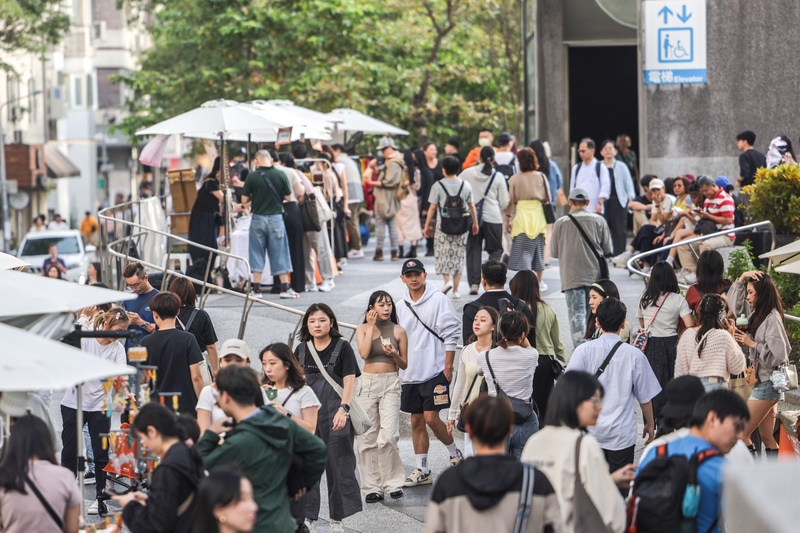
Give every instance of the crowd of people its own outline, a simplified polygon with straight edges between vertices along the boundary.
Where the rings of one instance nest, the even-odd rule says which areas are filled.
[[[124,363],[126,349],[142,345],[156,374],[155,391],[179,393],[175,411],[156,402],[141,406],[130,426],[144,449],[161,458],[147,491],[114,496],[131,531],[314,531],[320,518],[322,474],[326,476],[330,532],[344,532],[343,520],[386,498],[397,500],[416,487],[434,483],[429,457],[432,431],[450,465],[435,481],[426,520],[426,532],[533,531],[667,531],[663,523],[692,521],[697,531],[721,531],[721,471],[726,463],[745,464],[761,451],[752,438],[757,435],[767,458],[777,455],[773,416],[787,386],[781,378],[791,353],[780,296],[769,274],[753,270],[726,281],[720,241],[649,260],[647,285],[635,305],[637,325],[628,324],[628,309],[609,276],[607,258],[655,249],[690,223],[710,222],[716,232],[733,224],[733,201],[719,178],[639,179],[634,155],[625,139],[601,143],[602,162],[594,157],[595,142],[585,138],[579,145],[580,162],[570,171],[569,214],[554,221],[548,212],[558,201],[561,182],[542,142],[513,151],[513,139],[481,131],[478,147],[462,163],[454,153],[437,161],[435,144],[401,155],[390,138],[380,141],[384,161],[370,163],[363,180],[374,187],[378,261],[388,229],[391,259],[401,259],[402,296],[376,291],[368,298],[353,346],[345,340],[333,308],[323,303],[310,304],[303,315],[295,347],[275,342],[261,349],[257,361],[244,340],[230,339],[220,345],[209,315],[197,306],[193,283],[176,278],[165,292],[153,288],[142,263],[129,263],[121,274],[136,298],[117,306],[82,310],[80,320],[86,329],[133,331],[124,346],[115,339],[83,338],[79,347],[106,360]],[[237,209],[252,209],[250,245],[256,297],[265,255],[282,297],[298,297],[288,276],[294,269],[286,213],[300,206],[306,195],[321,194],[345,215],[331,214],[334,243],[325,229],[305,232],[304,254],[312,250],[334,262],[364,256],[360,248],[347,250],[347,212],[361,202],[348,193],[347,163],[333,171],[342,151],[312,164],[323,185],[314,185],[286,154],[255,153],[256,169],[245,176]],[[17,418],[0,470],[0,520],[4,531],[32,531],[30,509],[44,505],[62,530],[77,530],[76,443],[84,429],[75,427],[76,393],[69,391],[62,402],[61,470],[45,425],[31,416]],[[89,513],[105,513],[107,450],[101,438],[111,427],[102,406],[103,382],[86,383],[83,404],[98,496]],[[574,350],[568,359],[556,314],[541,296],[547,257],[557,258]],[[401,412],[410,416],[415,468],[407,475],[398,449]],[[687,486],[670,484],[680,468],[693,468],[695,510],[663,504],[669,499],[682,502]],[[427,266],[415,253],[423,235],[432,243],[435,269],[445,280],[440,288],[428,279]],[[651,212],[650,220],[636,231],[631,250],[624,251],[627,209]],[[453,304],[465,262],[471,293],[478,296],[457,313]],[[636,466],[637,412],[642,412],[646,448]],[[744,397],[728,389],[731,378],[742,375],[753,389]],[[680,261],[691,285],[684,297],[679,289],[675,264]],[[309,291],[309,261],[304,255],[301,265]],[[656,231],[675,222],[672,233]]]

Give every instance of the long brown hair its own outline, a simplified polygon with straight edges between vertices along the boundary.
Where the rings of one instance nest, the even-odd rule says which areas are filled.
[[[513,296],[522,300],[527,304],[532,313],[532,319],[530,324],[530,328],[535,330],[538,314],[538,304],[541,303],[547,305],[540,295],[538,278],[534,272],[530,270],[521,270],[510,280],[509,285],[510,292]]]
[[[93,326],[95,331],[102,330],[108,330],[116,325],[121,324],[130,325],[130,320],[126,311],[120,307],[113,307],[105,311],[100,311],[95,314],[93,318]]]
[[[773,309],[779,311],[784,328],[786,328],[783,305],[782,301],[774,282],[770,276],[766,273],[758,279],[752,278],[748,281],[753,287],[756,293],[755,302],[752,315],[749,321],[750,328],[754,333],[771,313]]]

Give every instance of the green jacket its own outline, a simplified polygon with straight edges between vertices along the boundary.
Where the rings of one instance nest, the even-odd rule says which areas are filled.
[[[304,460],[306,468],[305,479],[308,486],[313,486],[321,477],[326,465],[327,451],[324,442],[269,406],[262,406],[254,414],[238,423],[233,434],[225,439],[223,444],[219,446],[219,436],[208,429],[197,444],[197,449],[203,457],[207,470],[219,465],[233,464],[245,472],[253,485],[254,497],[259,509],[255,531],[259,532],[292,533],[295,529],[295,521],[291,516],[286,478],[291,464],[290,453],[294,453]]]

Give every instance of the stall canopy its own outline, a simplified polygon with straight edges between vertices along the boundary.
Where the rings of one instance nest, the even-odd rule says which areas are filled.
[[[29,263],[9,254],[4,253],[0,251],[0,270],[20,270],[25,267],[30,265]]]
[[[31,391],[47,389],[63,390],[87,381],[123,375],[133,375],[136,371],[133,367],[117,364],[83,352],[65,344],[41,337],[26,331],[0,324],[0,338],[4,339],[0,345],[0,391]]]
[[[334,123],[337,130],[341,132],[361,132],[365,134],[382,135],[409,135],[408,131],[402,129],[355,110],[346,108],[336,109],[325,115],[328,120]]]
[[[789,244],[766,253],[760,255],[759,258],[764,259],[771,259],[774,267],[777,272],[800,274],[800,239]]]
[[[45,144],[44,149],[44,161],[48,171],[48,177],[53,178],[60,178],[81,177],[81,170],[65,155],[60,151],[56,145],[52,144]]]

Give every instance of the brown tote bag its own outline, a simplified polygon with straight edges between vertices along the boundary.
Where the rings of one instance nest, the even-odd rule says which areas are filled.
[[[605,524],[600,514],[583,485],[580,475],[579,465],[580,447],[584,434],[577,438],[575,454],[575,473],[574,502],[573,507],[575,530],[576,533],[612,533]]]

